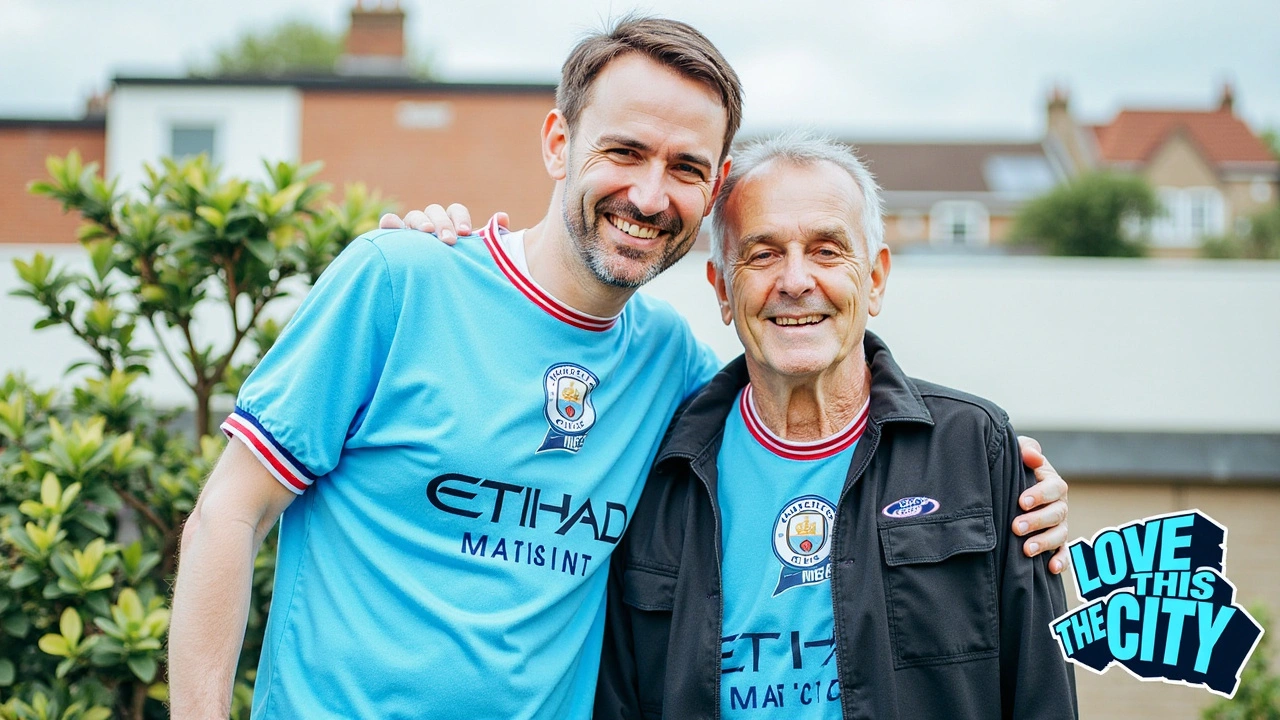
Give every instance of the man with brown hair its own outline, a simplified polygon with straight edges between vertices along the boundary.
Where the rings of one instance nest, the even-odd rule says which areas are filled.
[[[688,251],[729,167],[727,150],[740,118],[740,88],[734,72],[705,37],[684,23],[640,17],[580,42],[564,68],[560,102],[542,124],[542,152],[555,187],[546,217],[528,230],[507,234],[494,222],[453,250],[409,232],[379,231],[358,238],[321,278],[282,336],[243,387],[224,429],[232,439],[185,527],[171,632],[170,679],[174,718],[225,716],[246,615],[252,560],[263,536],[283,513],[273,604],[255,689],[253,717],[588,718],[600,655],[608,558],[621,535],[668,421],[680,403],[712,377],[719,362],[669,306],[633,292]]]

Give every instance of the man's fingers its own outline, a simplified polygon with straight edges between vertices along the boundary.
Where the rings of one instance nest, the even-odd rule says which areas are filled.
[[[454,221],[440,204],[433,204],[426,207],[424,212],[439,239],[451,245],[455,243],[458,233]]]
[[[464,205],[457,203],[452,203],[446,210],[448,216],[452,225],[457,231],[458,235],[466,235],[470,234],[472,229],[471,218],[468,210]]]
[[[1050,560],[1049,567],[1051,573],[1056,574],[1062,573],[1067,567],[1069,560],[1069,554],[1065,546],[1057,550]]]
[[[1037,483],[1023,492],[1019,498],[1019,506],[1024,510],[1030,510],[1054,502],[1063,500],[1067,497],[1068,489],[1067,483],[1051,468],[1042,468],[1036,471]]]
[[[1042,464],[1047,464],[1047,460],[1039,443],[1033,438],[1026,436],[1018,436],[1018,441],[1022,457],[1024,464],[1033,469],[1039,468]]]
[[[397,215],[393,213],[387,213],[382,215],[379,222],[379,229],[403,229],[405,225],[404,221]]]
[[[510,219],[508,214],[500,211],[495,214],[499,226],[506,229],[510,229]]]
[[[1058,525],[1064,525],[1067,518],[1067,503],[1063,501],[1056,501],[1034,511],[1022,514],[1014,519],[1013,528],[1015,534],[1024,537],[1031,533]]]
[[[1027,556],[1032,557],[1049,550],[1056,550],[1062,547],[1066,541],[1068,529],[1065,522],[1030,538],[1024,542],[1024,552]]]
[[[434,232],[434,225],[432,225],[426,213],[420,210],[413,210],[404,215],[404,222],[406,227],[410,229],[426,232]]]

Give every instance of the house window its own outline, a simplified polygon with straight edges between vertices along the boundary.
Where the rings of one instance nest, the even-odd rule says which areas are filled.
[[[212,160],[216,159],[216,127],[211,124],[183,124],[171,126],[170,154],[175,160],[194,156],[204,153]]]
[[[930,212],[931,239],[935,245],[958,245],[962,246],[985,245],[989,242],[989,216],[984,204],[972,201],[944,201],[935,204]]]
[[[1152,235],[1155,245],[1169,247],[1188,247],[1196,245],[1206,237],[1221,234],[1226,230],[1224,199],[1220,191],[1211,187],[1176,188],[1162,187],[1157,192],[1162,208],[1162,214],[1153,222]]]

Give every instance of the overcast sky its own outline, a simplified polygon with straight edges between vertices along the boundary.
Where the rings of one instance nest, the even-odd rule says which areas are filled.
[[[1068,87],[1075,116],[1087,122],[1107,121],[1120,107],[1212,107],[1225,79],[1236,86],[1238,111],[1256,128],[1280,127],[1280,0],[785,0],[653,0],[643,3],[601,0],[404,0],[410,44],[431,59],[443,80],[555,81],[561,60],[583,30],[634,8],[692,22],[719,46],[742,76],[746,92],[745,129],[759,131],[803,124],[865,138],[1038,137],[1042,130],[1044,98],[1054,82]],[[306,18],[338,30],[345,27],[352,0],[0,0],[0,117],[71,117],[79,113],[86,95],[107,88],[113,74],[179,74],[246,30],[263,28],[288,18]]]

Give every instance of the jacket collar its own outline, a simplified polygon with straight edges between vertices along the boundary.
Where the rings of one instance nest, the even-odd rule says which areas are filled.
[[[655,465],[673,457],[696,458],[712,449],[717,451],[724,424],[739,392],[749,381],[745,355],[740,355],[723,368],[695,397],[673,423],[655,461]],[[874,334],[867,330],[864,335],[864,350],[872,375],[870,398],[869,422],[878,426],[890,422],[918,422],[933,425],[932,418],[915,385],[897,365],[886,345]]]

